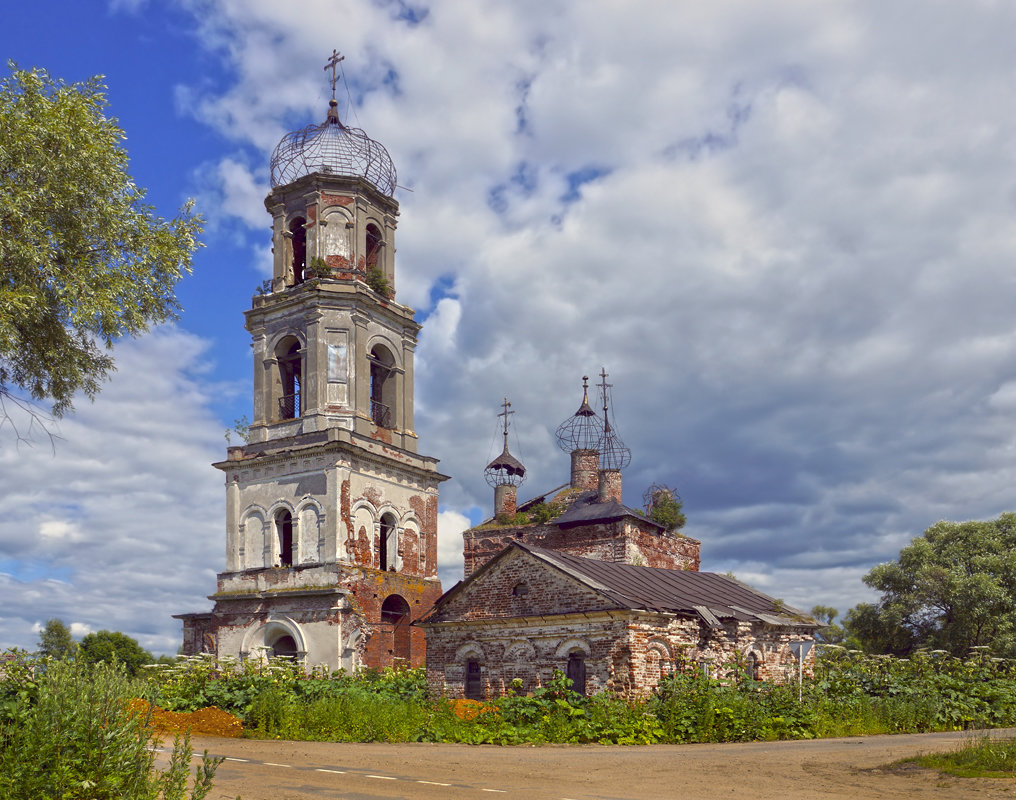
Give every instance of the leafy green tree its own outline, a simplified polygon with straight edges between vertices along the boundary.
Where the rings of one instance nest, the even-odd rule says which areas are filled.
[[[986,646],[998,656],[1016,657],[1016,558],[1016,514],[1007,513],[992,521],[938,522],[900,551],[898,560],[879,565],[866,574],[864,582],[883,593],[878,604],[861,604],[847,613],[846,626],[866,650],[904,655],[919,647],[945,650],[957,656],[965,656],[972,647]]]
[[[683,511],[683,503],[678,493],[670,487],[654,484],[645,492],[644,499],[647,516],[652,520],[663,526],[669,531],[677,531],[685,525],[686,517]]]
[[[815,605],[810,612],[811,616],[821,622],[826,626],[815,632],[815,638],[819,643],[828,644],[843,644],[847,637],[846,632],[843,627],[835,622],[839,614],[838,610],[834,607],[822,605]]]
[[[59,659],[64,659],[73,656],[77,648],[77,644],[73,640],[70,630],[62,620],[54,618],[47,621],[40,633],[39,648],[39,653],[44,656]]]
[[[72,407],[72,398],[79,390],[92,399],[114,366],[109,350],[118,338],[145,333],[151,325],[174,318],[178,309],[174,286],[188,272],[203,222],[187,205],[171,222],[156,216],[127,172],[128,156],[121,144],[126,137],[115,119],[105,117],[106,99],[100,77],[68,86],[41,69],[21,70],[9,61],[10,75],[0,81],[0,386],[0,403],[18,388],[37,400],[52,401],[52,414],[60,416]]]
[[[118,663],[123,664],[128,674],[134,677],[142,666],[153,663],[154,659],[151,653],[143,649],[135,639],[120,632],[102,630],[85,635],[79,644],[79,658],[86,663],[94,663],[104,662],[108,664]]]

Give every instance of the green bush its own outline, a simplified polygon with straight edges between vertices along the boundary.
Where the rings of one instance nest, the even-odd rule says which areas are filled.
[[[429,697],[423,669],[362,670],[354,675],[316,671],[308,674],[291,662],[221,661],[200,657],[149,668],[157,705],[186,712],[211,704],[240,716],[250,735],[304,740],[361,741],[434,741],[501,744],[562,743],[647,744],[657,742],[725,742],[967,729],[1016,724],[1016,663],[979,656],[962,661],[942,653],[917,653],[909,659],[866,655],[829,646],[816,660],[814,677],[805,679],[800,702],[796,682],[782,684],[750,680],[736,662],[721,679],[709,677],[693,664],[664,678],[656,692],[645,701],[629,701],[607,692],[588,698],[571,691],[568,679],[558,672],[552,681],[527,696],[520,695],[521,682],[505,697],[485,702],[472,719],[459,718],[454,701]]]
[[[0,678],[0,800],[32,800],[46,798],[81,800],[198,800],[209,793],[218,761],[205,755],[189,795],[187,790],[192,752],[188,738],[176,739],[168,771],[153,771],[155,754],[150,748],[156,742],[148,714],[136,710],[129,701],[146,695],[146,686],[128,676],[122,664],[89,664],[79,660],[30,659],[27,654],[8,651]]]

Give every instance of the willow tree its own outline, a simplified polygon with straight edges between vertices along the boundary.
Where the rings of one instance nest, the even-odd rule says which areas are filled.
[[[174,318],[179,310],[174,287],[190,269],[203,221],[186,206],[171,221],[159,218],[129,174],[124,132],[115,118],[107,117],[105,91],[100,75],[82,83],[66,84],[40,69],[22,70],[9,63],[10,74],[0,81],[0,379],[0,401],[26,395],[49,404],[55,417],[67,412],[78,392],[92,399],[115,366],[111,351],[117,339],[142,334],[155,324]]]

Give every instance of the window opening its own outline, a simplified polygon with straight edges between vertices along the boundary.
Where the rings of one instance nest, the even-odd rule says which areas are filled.
[[[381,234],[378,228],[372,224],[368,224],[366,230],[366,254],[365,259],[367,271],[377,268],[379,259],[382,242]]]
[[[280,374],[282,393],[279,399],[279,419],[294,419],[302,414],[302,362],[301,347],[299,341],[292,341],[287,348],[284,343],[279,347],[284,353],[278,358]]]
[[[468,660],[466,666],[465,693],[466,699],[479,700],[483,700],[483,694],[480,663],[476,660]]]
[[[375,425],[380,428],[390,429],[394,428],[394,416],[393,412],[394,398],[394,359],[390,352],[384,346],[378,345],[372,349],[369,357],[370,369],[371,417]]]
[[[390,651],[395,658],[409,661],[411,648],[410,609],[408,602],[402,597],[398,595],[391,595],[383,602],[381,610],[381,620],[383,629],[391,633],[391,646]]]
[[[746,660],[746,673],[749,678],[753,680],[759,680],[759,660],[755,652],[750,652]]]
[[[306,222],[304,218],[298,217],[289,225],[289,230],[292,235],[291,239],[293,258],[292,262],[293,280],[294,285],[301,284],[304,280],[306,265]]]
[[[273,657],[280,658],[284,657],[294,659],[297,657],[298,653],[296,642],[292,636],[288,635],[283,635],[276,640],[272,646],[272,653]]]
[[[581,654],[572,652],[569,656],[566,671],[566,675],[572,682],[572,690],[582,695],[586,695],[586,667],[584,659]]]
[[[293,563],[293,523],[292,516],[288,510],[282,510],[276,516],[276,524],[278,535],[279,553],[280,565],[284,567],[291,567]]]
[[[381,517],[380,526],[379,557],[379,568],[383,571],[395,570],[397,554],[397,536],[395,520],[391,515],[387,514]]]

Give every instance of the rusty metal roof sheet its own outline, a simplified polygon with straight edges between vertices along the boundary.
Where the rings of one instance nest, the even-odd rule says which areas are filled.
[[[714,573],[646,567],[584,558],[515,542],[511,544],[552,565],[611,599],[622,607],[640,610],[693,613],[712,627],[717,627],[721,620],[756,621],[814,629],[822,626],[809,616],[730,577]]]

